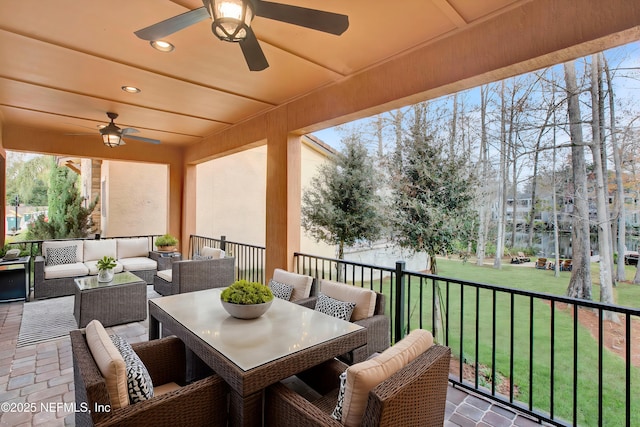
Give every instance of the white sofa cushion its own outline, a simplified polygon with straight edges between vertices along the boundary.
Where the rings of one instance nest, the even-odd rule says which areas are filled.
[[[86,265],[81,262],[78,262],[70,264],[63,264],[51,266],[44,266],[44,279],[56,279],[61,278],[74,277],[85,276],[89,274],[89,269]]]
[[[83,246],[84,240],[70,240],[68,241],[44,241],[42,244],[42,253],[46,260],[47,248],[59,248],[71,246],[76,246],[76,262],[83,262]]]
[[[120,239],[116,239],[117,245],[117,255],[116,259],[120,260],[126,258],[145,257],[149,257],[149,253],[148,238],[122,238]]]
[[[156,261],[146,257],[132,257],[130,258],[122,258],[118,259],[118,263],[121,263],[124,271],[134,271],[157,270],[157,263]]]
[[[201,259],[217,259],[224,258],[225,256],[225,251],[222,250],[217,248],[213,248],[206,246],[204,246],[201,250],[199,256],[204,258]]]
[[[115,239],[105,239],[103,240],[88,240],[84,241],[84,256],[83,258],[84,262],[91,261],[97,261],[105,256],[109,256],[116,259],[117,255],[116,247],[116,243]]]
[[[168,282],[172,282],[172,269],[165,269],[167,270],[162,270],[157,272],[157,276]]]
[[[88,269],[88,274],[91,275],[97,275],[99,271],[97,265],[97,261],[85,261],[84,264]],[[119,273],[123,271],[123,266],[120,262],[116,261],[116,267],[112,268],[114,273]]]

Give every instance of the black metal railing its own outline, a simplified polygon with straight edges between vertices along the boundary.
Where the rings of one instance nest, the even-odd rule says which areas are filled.
[[[236,276],[236,280],[242,279],[265,283],[264,265],[265,261],[265,247],[229,241],[223,236],[219,239],[195,235],[190,236],[189,250],[190,258],[199,253],[205,245],[206,246],[225,250],[226,256],[235,258]]]
[[[390,268],[296,253],[294,263],[297,272],[318,278],[338,281],[383,292],[389,300],[386,309],[391,321],[391,337],[396,342],[412,329],[421,328],[431,330],[436,340],[450,347],[453,357],[450,381],[457,386],[490,398],[553,425],[640,425],[640,343],[632,341],[633,331],[640,329],[640,310],[559,296],[443,277],[406,270],[403,261]],[[615,345],[605,346],[605,340],[618,340]],[[618,317],[619,324],[605,319]]]

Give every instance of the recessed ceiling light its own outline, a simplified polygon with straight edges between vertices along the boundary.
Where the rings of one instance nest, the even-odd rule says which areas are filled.
[[[151,41],[150,43],[153,48],[159,51],[164,52],[170,52],[174,50],[175,46],[168,42],[160,40],[156,41]]]
[[[121,89],[126,92],[131,93],[138,93],[142,91],[139,88],[131,86],[122,86]]]

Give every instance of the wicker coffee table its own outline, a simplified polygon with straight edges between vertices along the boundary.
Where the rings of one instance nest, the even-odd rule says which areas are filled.
[[[80,328],[84,327],[93,319],[99,320],[105,327],[120,324],[145,320],[147,316],[147,285],[145,281],[130,272],[115,273],[112,282],[98,282],[97,276],[91,276],[75,279],[75,291],[74,316]]]

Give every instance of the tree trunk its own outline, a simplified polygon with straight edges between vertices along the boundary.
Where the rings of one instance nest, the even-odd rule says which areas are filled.
[[[500,154],[499,177],[498,184],[499,188],[498,193],[498,218],[497,231],[496,252],[494,260],[494,268],[501,269],[501,259],[504,253],[504,245],[506,206],[507,183],[506,171],[507,173],[506,160],[506,118],[505,83],[503,79],[501,87],[501,145]]]
[[[626,246],[626,223],[625,200],[622,173],[622,162],[621,151],[618,146],[615,116],[615,103],[614,92],[611,73],[606,59],[602,56],[605,74],[606,76],[609,95],[609,101],[611,136],[611,140],[614,162],[616,186],[616,199],[617,225],[617,251],[618,255],[617,262],[617,273],[614,280],[623,281],[626,279],[625,272],[624,258]]]
[[[573,254],[571,279],[567,291],[567,296],[584,299],[591,300],[590,247],[589,232],[587,188],[586,184],[587,180],[579,101],[579,96],[576,79],[574,62],[566,62],[564,66],[567,96],[568,113],[572,146],[571,151],[574,189],[573,202],[574,209],[572,223]]]
[[[603,173],[602,145],[599,119],[600,115],[599,109],[598,78],[598,55],[592,55],[591,74],[592,122],[592,136],[593,140],[590,146],[592,153],[596,178],[596,201],[598,228],[598,243],[600,255],[600,301],[609,304],[614,304],[612,277],[612,268],[611,228],[607,202],[607,195]],[[605,320],[614,320],[618,317],[612,312],[605,312]]]
[[[484,262],[486,246],[486,239],[488,228],[488,218],[489,204],[487,195],[489,182],[488,175],[488,161],[487,138],[486,118],[487,106],[487,93],[488,87],[483,85],[480,89],[481,127],[481,144],[479,158],[481,175],[479,202],[479,222],[476,254],[477,256],[477,265],[482,266]]]

